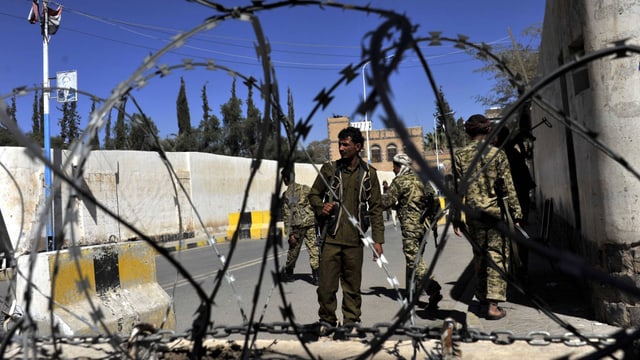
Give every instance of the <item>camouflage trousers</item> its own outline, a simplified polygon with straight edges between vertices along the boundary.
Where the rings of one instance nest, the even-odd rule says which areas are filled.
[[[319,263],[319,252],[317,242],[316,230],[314,226],[307,227],[295,228],[292,231],[297,240],[295,246],[290,246],[287,254],[287,258],[285,268],[294,270],[303,242],[306,246],[309,254],[309,261],[310,265],[313,270],[318,269]]]
[[[473,249],[474,256],[473,259],[476,270],[478,283],[477,282],[476,297],[481,301],[494,300],[499,302],[506,301],[507,284],[500,274],[495,268],[491,266],[489,261],[493,261],[502,271],[507,272],[507,266],[509,259],[509,240],[503,236],[500,232],[494,229],[486,227],[479,223],[470,222],[468,225],[469,233],[478,244],[482,251]]]
[[[403,252],[405,256],[406,267],[405,268],[405,289],[409,292],[412,275],[415,269],[414,285],[416,286],[420,284],[427,271],[427,267],[420,251],[420,243],[424,236],[424,227],[407,228],[403,227],[402,230],[403,240]],[[416,259],[419,259],[416,266]]]

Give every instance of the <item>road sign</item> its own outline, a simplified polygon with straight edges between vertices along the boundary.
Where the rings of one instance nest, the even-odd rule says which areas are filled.
[[[361,122],[350,122],[350,126],[360,129],[362,131],[371,131],[372,129],[371,122],[369,121],[363,121]]]

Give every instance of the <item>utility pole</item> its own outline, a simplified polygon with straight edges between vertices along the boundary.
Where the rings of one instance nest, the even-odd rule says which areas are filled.
[[[50,91],[48,47],[49,38],[48,33],[48,0],[42,0],[41,12],[42,16],[43,54],[43,109],[44,127],[43,131],[44,143],[44,157],[50,164],[51,160],[50,127],[49,111]],[[48,252],[54,250],[53,223],[53,216],[54,212],[53,203],[51,192],[52,181],[51,176],[51,168],[45,163],[44,175],[45,177],[45,201],[51,204],[46,226],[46,248]]]

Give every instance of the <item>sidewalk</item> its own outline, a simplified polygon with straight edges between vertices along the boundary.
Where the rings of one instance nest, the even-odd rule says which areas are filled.
[[[537,309],[532,300],[519,292],[513,287],[509,286],[507,301],[500,304],[507,312],[507,316],[499,320],[485,320],[479,312],[479,303],[473,299],[473,284],[468,287],[459,301],[452,300],[448,294],[462,272],[472,258],[471,247],[465,238],[457,236],[451,231],[447,240],[447,246],[434,272],[436,278],[445,280],[443,291],[445,298],[440,304],[440,309],[451,309],[464,313],[467,326],[483,333],[500,332],[511,333],[515,336],[526,336],[533,332],[548,333],[556,339],[570,332],[541,311]],[[561,320],[574,327],[584,335],[606,336],[620,329],[620,328],[595,321],[590,302],[590,297],[580,286],[580,281],[554,269],[548,261],[530,250],[529,261],[528,284],[522,286],[532,295],[536,297]],[[530,216],[530,223],[524,228],[533,240],[540,234],[539,214],[533,210]]]

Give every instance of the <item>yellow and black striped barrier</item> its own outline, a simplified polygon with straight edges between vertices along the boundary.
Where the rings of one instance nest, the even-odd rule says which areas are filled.
[[[255,211],[240,213],[238,212],[230,213],[228,217],[227,240],[230,240],[233,236],[233,235],[237,228],[239,233],[238,239],[249,239],[253,240],[260,239],[264,239],[268,237],[269,225],[271,218],[271,212],[268,210],[264,210],[260,211]],[[284,233],[284,226],[282,222],[278,222],[277,227]]]
[[[136,325],[143,322],[171,330],[175,328],[175,316],[170,298],[157,282],[155,258],[155,250],[141,241],[101,245],[63,250],[57,253],[39,253],[32,271],[36,272],[29,283],[20,276],[17,280],[17,303],[21,304],[25,302],[24,297],[29,286],[34,286],[39,291],[31,291],[30,313],[43,335],[47,336],[51,329],[50,304],[51,299],[54,320],[62,334],[72,336],[96,335],[107,331],[121,335],[129,335]],[[29,271],[29,256],[18,259],[18,267],[24,274]]]

